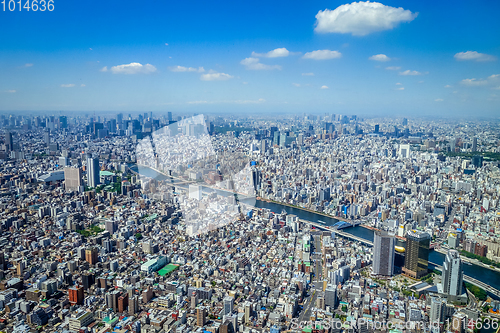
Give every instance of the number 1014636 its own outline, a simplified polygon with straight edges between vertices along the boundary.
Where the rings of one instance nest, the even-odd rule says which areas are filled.
[[[54,11],[55,7],[54,0],[2,0],[0,3],[0,8],[4,11],[43,11]]]

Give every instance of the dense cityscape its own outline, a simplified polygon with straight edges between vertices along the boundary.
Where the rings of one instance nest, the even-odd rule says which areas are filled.
[[[500,333],[500,19],[500,1],[477,1],[317,0],[190,1],[124,0],[0,0],[0,141],[0,333]]]
[[[500,143],[498,122],[461,121],[403,118],[368,118],[336,114],[266,117],[178,116],[170,112],[100,115],[1,115],[1,237],[0,330],[7,332],[221,332],[437,332],[496,331],[500,314],[500,254],[499,229]]]

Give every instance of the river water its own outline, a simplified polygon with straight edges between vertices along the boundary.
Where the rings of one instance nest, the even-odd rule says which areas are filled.
[[[254,203],[256,208],[264,208],[269,209],[275,213],[280,213],[285,210],[289,214],[293,214],[299,217],[299,219],[320,223],[330,226],[339,221],[336,219],[312,212],[267,201],[258,200]],[[476,265],[471,265],[463,264],[463,268],[464,274],[469,276],[500,290],[500,272],[495,271]],[[343,231],[370,241],[374,240],[374,231],[360,226],[343,229]],[[159,173],[152,169],[145,167],[141,167],[139,171],[142,175],[160,180],[166,180],[168,177]],[[437,264],[442,265],[445,256],[439,252],[431,251],[429,257],[429,261]],[[404,241],[398,240],[397,243],[398,246],[404,246]],[[133,171],[138,172],[137,166],[131,166]],[[233,195],[229,192],[221,192],[224,194]],[[432,263],[429,268],[433,268]]]

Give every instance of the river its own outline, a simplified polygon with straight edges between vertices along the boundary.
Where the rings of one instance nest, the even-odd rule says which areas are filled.
[[[269,209],[273,212],[280,213],[284,210],[289,214],[293,214],[297,216],[301,219],[319,223],[323,222],[326,226],[330,226],[339,221],[337,219],[329,217],[316,213],[267,201],[258,200],[254,203],[256,208],[264,208]],[[463,268],[464,274],[483,282],[500,291],[500,272],[495,271],[476,265],[471,265],[463,264]],[[360,226],[342,229],[343,231],[370,241],[374,240],[374,231]],[[140,172],[142,175],[160,180],[166,180],[168,177],[159,173],[152,169],[145,167],[141,167]],[[431,251],[429,257],[429,261],[437,264],[442,265],[444,261],[444,255],[435,251]],[[397,239],[397,245],[404,246],[404,241]],[[137,166],[132,166],[132,170],[138,171]],[[233,194],[230,192],[222,192],[225,194]],[[430,268],[434,267],[431,263]]]

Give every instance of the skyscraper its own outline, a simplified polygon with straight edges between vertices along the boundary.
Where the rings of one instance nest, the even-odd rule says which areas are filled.
[[[84,298],[84,290],[83,286],[74,286],[68,289],[69,297],[69,302],[73,305],[77,304],[79,305],[83,304]]]
[[[475,137],[473,138],[472,151],[475,152],[477,151],[477,137]]]
[[[442,299],[435,297],[434,296],[431,300],[431,309],[429,317],[429,320],[431,324],[444,322],[443,321],[444,309],[445,306]]]
[[[87,182],[89,187],[94,188],[98,185],[100,184],[100,176],[99,171],[100,173],[99,164],[99,159],[95,158],[93,158],[89,155],[87,158]]]
[[[234,298],[229,296],[228,296],[224,298],[224,315],[230,314],[233,312]]]
[[[335,306],[337,302],[337,287],[333,285],[328,285],[328,286],[325,290],[325,294],[324,298],[325,304],[326,306],[330,306],[333,309]]]
[[[407,275],[413,278],[420,278],[428,274],[428,263],[430,240],[431,236],[427,233],[415,230],[409,230],[406,236],[406,248],[405,261],[403,269],[403,272]]]
[[[45,142],[47,146],[49,146],[51,141],[50,140],[50,130],[48,130],[44,132],[44,142]]]
[[[206,307],[198,307],[197,310],[197,326],[202,327],[205,325],[206,321],[207,311],[205,308]]]
[[[78,167],[79,168],[69,167],[65,167],[64,170],[65,183],[65,187],[66,191],[74,191],[78,190],[79,187],[82,186],[82,170]]]
[[[13,143],[13,136],[11,132],[10,131],[6,131],[5,134],[5,145],[7,146],[7,150],[9,151],[13,151],[14,150]]]
[[[374,246],[373,269],[373,273],[377,275],[392,276],[394,272],[395,246],[395,238],[387,233],[380,231],[376,231],[374,237]]]
[[[91,265],[95,265],[98,261],[98,252],[97,248],[93,247],[92,248],[86,249],[85,254],[86,261]]]
[[[449,250],[445,258],[443,265],[442,277],[442,281],[443,293],[446,294],[456,296],[460,295],[462,292],[463,277],[462,262],[458,251],[454,250]]]

